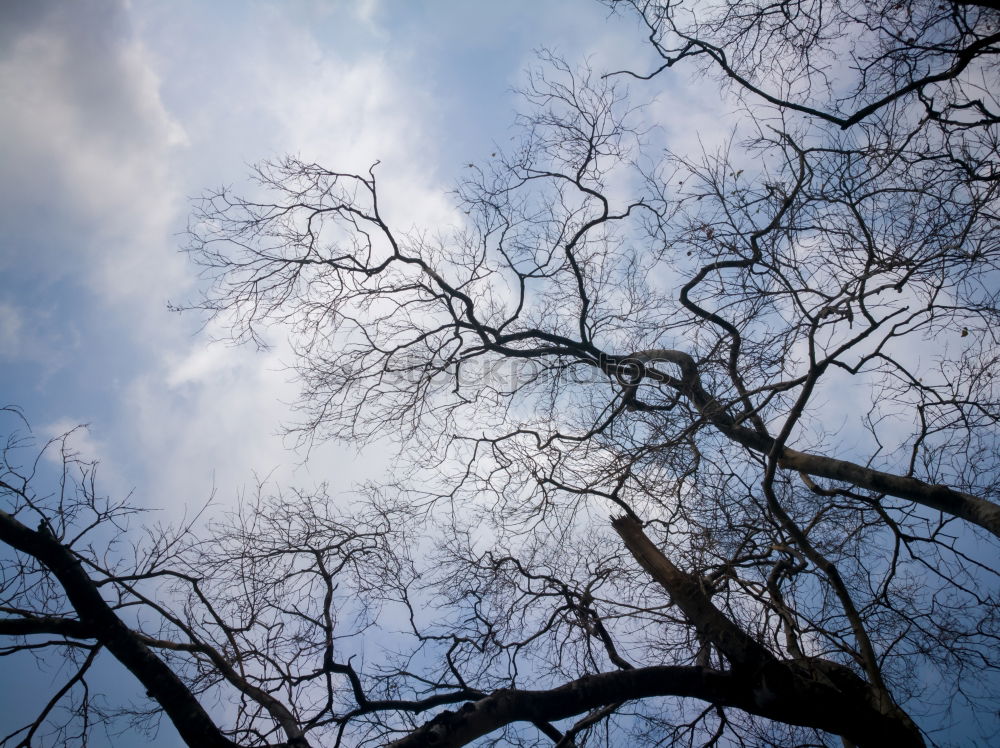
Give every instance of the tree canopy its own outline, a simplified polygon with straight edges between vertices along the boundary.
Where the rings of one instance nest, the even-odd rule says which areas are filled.
[[[258,342],[277,324],[292,337],[302,392],[294,429],[304,440],[393,438],[401,449],[397,475],[350,506],[327,492],[261,487],[225,519],[140,538],[124,526],[129,504],[101,498],[91,466],[64,447],[57,491],[44,487],[22,430],[13,430],[5,454],[0,538],[5,544],[1,634],[13,638],[4,652],[30,650],[69,658],[74,672],[39,716],[5,742],[27,746],[44,734],[76,738],[97,721],[153,719],[161,709],[191,746],[530,745],[922,745],[966,741],[996,729],[1000,480],[997,463],[1000,128],[1000,13],[987,2],[609,2],[610,11],[635,15],[662,64],[649,70],[595,71],[544,51],[524,84],[517,139],[469,169],[454,196],[463,221],[433,230],[396,227],[380,202],[378,165],[358,175],[287,157],[259,165],[251,196],[216,190],[197,203],[186,248],[208,281],[199,308],[227,325],[235,341]],[[716,149],[679,153],[652,115],[656,88],[686,70],[721,88],[741,115],[729,141]],[[101,649],[118,659],[146,689],[150,702],[108,712],[81,685]]]

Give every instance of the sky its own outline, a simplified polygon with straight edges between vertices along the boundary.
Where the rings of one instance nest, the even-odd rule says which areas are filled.
[[[212,341],[220,334],[195,313],[172,313],[167,306],[198,300],[198,271],[180,250],[193,199],[214,187],[244,184],[252,163],[289,153],[341,170],[366,170],[377,159],[385,212],[394,228],[440,228],[462,221],[448,194],[470,162],[482,161],[510,136],[518,99],[512,91],[543,46],[575,63],[588,58],[595,69],[654,68],[642,29],[588,0],[0,0],[0,390],[0,405],[18,405],[41,440],[87,423],[73,441],[85,457],[101,460],[100,484],[110,496],[127,497],[162,522],[178,522],[210,501],[220,511],[267,475],[277,484],[308,487],[325,481],[344,503],[358,481],[383,478],[393,461],[392,444],[320,444],[306,454],[281,434],[297,395],[287,349],[276,332],[268,352]],[[691,153],[727,137],[734,123],[717,90],[676,73],[633,88],[641,100],[657,97],[650,111],[674,150]],[[0,683],[0,733],[46,700],[55,671],[37,674],[33,662],[6,660]],[[135,693],[137,685],[115,662],[105,662],[98,680],[112,700]],[[165,722],[152,746],[180,746],[174,730]],[[133,737],[98,738],[94,746],[141,744]]]
[[[331,478],[347,484],[385,462],[377,451],[357,460],[351,449],[331,447],[305,464],[289,453],[280,432],[296,394],[279,341],[270,353],[211,344],[212,330],[201,330],[201,318],[168,312],[168,305],[197,299],[197,271],[179,250],[193,198],[218,185],[242,184],[252,163],[289,152],[339,169],[365,169],[377,159],[394,225],[432,227],[456,220],[448,194],[466,163],[487,156],[493,142],[506,139],[516,101],[510,90],[543,44],[575,59],[635,61],[638,40],[632,20],[610,18],[598,3],[332,2],[224,2],[83,0],[63,2],[17,0],[0,5],[0,164],[0,280],[0,358],[3,402],[20,405],[38,434],[55,434],[81,422],[90,427],[80,447],[102,461],[103,480],[113,491],[135,489],[138,503],[172,512],[202,502],[214,487],[221,500],[255,473],[283,470],[306,481]]]
[[[0,405],[19,405],[41,439],[87,424],[73,442],[85,457],[101,460],[100,483],[111,496],[126,496],[170,523],[201,507],[211,497],[222,508],[260,476],[301,486],[327,481],[348,502],[353,483],[385,474],[392,446],[320,445],[307,456],[280,435],[297,394],[280,336],[267,353],[212,342],[213,330],[194,314],[171,313],[167,306],[197,299],[198,273],[179,249],[193,199],[210,188],[244,182],[251,163],[288,153],[344,170],[365,169],[378,159],[387,212],[394,226],[434,228],[458,220],[448,195],[466,164],[487,157],[494,143],[508,139],[517,100],[511,91],[543,45],[575,62],[589,56],[595,68],[643,67],[651,62],[634,20],[611,17],[599,3],[561,0],[495,2],[374,0],[212,0],[7,0],[0,5]],[[666,124],[680,140],[721,133],[717,99],[676,80],[655,86]],[[43,675],[4,695],[8,716],[38,705],[47,681]],[[178,744],[168,726],[155,745]],[[683,103],[684,123],[668,121]],[[133,687],[124,676],[116,685],[125,694]]]

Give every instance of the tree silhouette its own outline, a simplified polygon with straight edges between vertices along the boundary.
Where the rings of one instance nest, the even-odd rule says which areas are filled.
[[[112,527],[127,508],[97,501],[90,467],[65,454],[68,492],[40,499],[11,442],[2,488],[13,506],[0,516],[0,539],[15,549],[0,631],[19,637],[13,648],[53,646],[80,665],[58,697],[76,688],[99,649],[107,649],[137,677],[191,745],[311,745],[622,744],[776,744],[919,745],[948,742],[949,708],[982,708],[996,693],[998,492],[996,371],[998,366],[997,65],[1000,17],[988,4],[817,2],[707,5],[695,15],[678,3],[611,3],[640,17],[664,66],[652,72],[596,74],[546,54],[525,87],[520,141],[469,172],[455,196],[467,220],[435,234],[398,231],[382,209],[376,175],[340,172],[290,157],[258,166],[256,200],[221,190],[203,198],[192,221],[189,250],[211,283],[201,307],[230,326],[235,340],[257,342],[270,324],[288,326],[303,387],[298,430],[304,439],[397,437],[402,447],[400,482],[372,489],[365,505],[343,511],[324,493],[277,492],[266,486],[222,523],[151,538],[114,563],[83,543],[81,531]],[[672,153],[624,84],[688,62],[738,95],[744,120],[727,147],[703,154]],[[228,699],[236,714],[210,715],[199,703],[208,695]],[[29,743],[50,710],[9,741]],[[79,696],[73,715],[95,715],[94,706]]]

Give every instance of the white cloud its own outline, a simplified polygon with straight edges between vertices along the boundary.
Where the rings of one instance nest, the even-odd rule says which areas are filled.
[[[106,445],[87,427],[79,424],[68,418],[62,418],[43,426],[39,430],[40,434],[45,440],[58,439],[68,434],[72,434],[67,441],[67,449],[78,456],[82,461],[93,461],[100,460],[106,453]],[[47,458],[55,462],[61,462],[61,457],[59,451],[50,449],[46,454]]]
[[[121,387],[105,388],[78,412],[100,412],[107,448],[132,470],[139,500],[148,506],[195,505],[207,496],[214,476],[221,495],[278,465],[304,481],[334,477],[340,487],[381,469],[383,458],[371,452],[358,460],[350,450],[327,446],[313,453],[309,467],[296,466],[278,432],[298,391],[282,364],[292,356],[205,345],[206,336],[189,337],[193,319],[168,316],[164,302],[192,296],[194,269],[175,251],[189,196],[211,185],[242,179],[248,160],[289,152],[339,168],[365,170],[378,158],[384,211],[398,231],[416,225],[433,231],[460,221],[447,193],[442,158],[458,162],[477,155],[452,153],[458,117],[476,114],[472,72],[458,69],[447,108],[440,108],[434,81],[381,3],[309,4],[238,4],[240,10],[180,0],[167,6],[155,3],[84,0],[52,6],[0,52],[0,92],[11,114],[0,122],[0,156],[6,167],[0,183],[0,220],[9,218],[27,240],[7,255],[0,249],[0,268],[33,263],[42,277],[58,276],[90,291],[83,303],[92,325],[112,316],[124,333],[119,339],[99,341],[84,328],[79,345],[66,355],[113,363],[87,370],[122,378]],[[2,335],[25,340],[24,315],[9,318]],[[492,105],[507,95],[494,70],[493,89],[478,96]],[[587,38],[586,43],[612,57],[623,47]],[[505,138],[505,122],[498,122],[489,137]],[[434,39],[422,38],[424,54],[436,53]],[[465,28],[451,28],[449,38],[461,38]],[[133,363],[123,374],[120,360]],[[466,137],[463,148],[480,140]]]
[[[253,24],[236,25],[223,47],[197,64],[212,67],[213,76],[196,95],[200,106],[183,105],[178,116],[190,138],[186,179],[240,179],[247,168],[232,157],[237,150],[259,156],[287,150],[341,168],[367,169],[376,157],[386,161],[389,210],[394,208],[397,226],[430,220],[433,225],[451,218],[444,188],[430,179],[433,156],[424,122],[427,105],[377,52],[346,60],[276,8],[259,7]],[[176,508],[196,505],[206,498],[214,481],[222,503],[229,503],[236,487],[252,484],[252,474],[265,475],[279,467],[277,478],[305,483],[332,478],[335,491],[349,488],[352,480],[370,477],[384,468],[382,458],[370,453],[360,460],[350,448],[327,445],[312,453],[311,467],[299,464],[303,455],[290,455],[279,428],[290,420],[289,405],[298,394],[285,365],[292,355],[281,347],[264,355],[248,349],[205,344],[212,331],[193,339],[166,336],[158,329],[148,333],[166,344],[157,354],[158,365],[145,371],[124,389],[122,429],[129,433],[129,445],[141,458],[147,488],[139,498],[144,504]],[[240,145],[212,168],[237,168],[238,173],[202,175],[189,163],[204,154],[211,161],[220,137]],[[196,71],[177,67],[185,57],[182,39],[158,41],[176,52],[173,61],[160,60],[168,74],[196,84]],[[231,107],[241,107],[249,127],[232,131]],[[142,26],[148,34],[163,28],[149,22]],[[196,192],[205,184],[194,184],[189,191]],[[252,56],[238,53],[253,48]]]
[[[244,348],[204,347],[196,341],[185,355],[177,357],[163,372],[149,371],[131,383],[122,399],[129,412],[129,439],[142,459],[145,481],[140,503],[167,509],[175,516],[206,501],[214,485],[218,489],[217,501],[225,507],[243,487],[252,488],[255,478],[270,476],[278,483],[308,487],[326,479],[333,481],[333,494],[350,489],[353,482],[373,477],[385,469],[385,462],[374,452],[359,460],[355,450],[343,445],[323,445],[311,455],[311,467],[288,453],[288,440],[281,433],[280,425],[290,420],[288,405],[297,398],[297,388],[283,362],[290,357],[287,349],[261,353]]]
[[[7,357],[17,357],[21,355],[23,320],[20,311],[12,304],[0,301],[0,355]]]
[[[446,195],[451,185],[436,180],[436,167],[442,151],[443,133],[436,131],[437,113],[429,88],[421,87],[419,75],[376,47],[348,59],[322,43],[306,28],[286,22],[275,9],[271,9],[268,34],[249,63],[247,82],[277,126],[276,139],[282,150],[339,170],[366,173],[376,160],[382,163],[377,173],[385,213],[398,229],[407,229],[412,225],[435,227],[457,222],[459,215]]]
[[[74,356],[132,362],[133,368],[115,400],[85,403],[45,430],[54,434],[73,427],[80,412],[108,437],[104,442],[77,435],[82,450],[131,468],[139,502],[148,506],[190,506],[207,498],[214,477],[222,492],[246,482],[254,470],[265,473],[290,460],[278,431],[296,391],[276,356],[257,356],[254,351],[207,345],[205,337],[186,337],[193,320],[167,315],[165,300],[189,295],[194,271],[176,250],[176,230],[188,209],[183,183],[207,142],[194,142],[180,118],[168,110],[161,95],[161,59],[149,51],[123,3],[94,1],[53,7],[0,53],[0,92],[9,113],[0,123],[0,156],[6,165],[0,186],[8,224],[19,237],[0,251],[0,264],[26,275],[32,265],[43,287],[51,289],[58,278],[80,298],[61,306],[61,315],[77,312],[98,327],[110,316],[126,336],[111,341],[85,329],[80,343],[62,354],[70,365]],[[262,68],[256,58],[234,54],[247,40],[231,39],[232,59],[242,60],[239,71],[258,108],[267,111],[274,143],[291,137],[297,112],[304,120],[317,115],[307,105],[291,112],[294,97],[316,98],[320,107],[333,100],[363,97],[371,80],[373,94],[360,105],[379,107],[392,95],[370,62],[351,67],[327,60],[307,32],[286,26],[274,10],[277,33]],[[38,326],[40,308],[22,287],[0,306],[0,341],[8,358],[35,363],[55,348],[52,328],[72,329],[77,320],[65,316],[58,325]],[[346,114],[314,127],[303,126],[298,142],[347,141],[357,126]],[[300,74],[304,58],[289,53],[286,42],[321,60],[322,77],[279,96]],[[247,151],[266,152],[257,130],[245,133]],[[218,122],[226,117],[224,100],[198,115]],[[109,362],[100,371],[113,373],[117,367]],[[369,132],[370,145],[383,137]],[[69,365],[64,376],[76,375]]]
[[[6,166],[0,192],[16,226],[20,214],[30,213],[46,224],[22,227],[37,238],[47,230],[58,231],[73,226],[72,243],[61,242],[51,256],[40,257],[57,275],[81,274],[100,298],[120,299],[143,293],[152,282],[162,283],[167,275],[177,277],[180,264],[161,251],[178,202],[170,176],[169,155],[184,142],[183,129],[168,115],[159,98],[157,80],[141,43],[129,33],[123,4],[84,2],[57,6],[35,28],[13,41],[0,61],[0,97],[5,101],[5,115],[0,125],[0,154]]]

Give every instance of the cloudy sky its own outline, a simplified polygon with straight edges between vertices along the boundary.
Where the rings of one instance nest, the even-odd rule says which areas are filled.
[[[169,313],[166,305],[196,297],[197,273],[179,251],[192,197],[221,184],[240,184],[253,161],[290,152],[341,169],[363,169],[379,158],[395,226],[437,225],[454,219],[447,194],[465,163],[487,156],[493,141],[506,140],[515,102],[511,89],[539,46],[553,47],[574,60],[590,54],[595,64],[632,62],[644,51],[632,20],[611,19],[597,2],[502,3],[301,0],[278,2],[76,0],[72,2],[17,0],[0,4],[0,191],[0,362],[3,368],[3,401],[21,406],[38,433],[56,433],[80,422],[91,425],[82,447],[101,459],[105,485],[116,491],[134,489],[141,505],[171,510],[201,503],[215,485],[221,500],[257,474],[279,469],[347,482],[379,464],[377,450],[358,461],[341,447],[303,466],[277,435],[295,394],[280,349],[268,354],[209,344],[210,332],[198,334],[198,318]]]
[[[0,302],[0,401],[21,407],[38,435],[55,435],[83,422],[91,428],[77,439],[77,448],[102,462],[102,485],[114,496],[134,491],[135,503],[176,519],[212,495],[223,505],[261,474],[304,486],[329,479],[338,491],[385,471],[386,449],[375,446],[358,455],[347,445],[324,445],[305,462],[279,435],[297,390],[284,368],[280,339],[270,353],[210,344],[211,330],[199,332],[201,319],[169,312],[167,306],[197,297],[197,274],[179,250],[192,198],[209,188],[243,182],[251,162],[289,152],[340,169],[364,169],[377,158],[394,226],[438,226],[456,220],[447,194],[466,163],[487,157],[493,143],[507,140],[516,98],[510,93],[538,47],[550,47],[574,61],[590,56],[596,68],[649,64],[648,53],[633,19],[609,18],[602,5],[576,0],[469,2],[462,0],[273,0],[10,0],[0,3]],[[675,111],[680,100],[688,113],[676,137],[694,137],[720,102],[701,100],[677,79],[667,88],[658,81],[659,106]],[[17,701],[30,708],[29,688]]]

